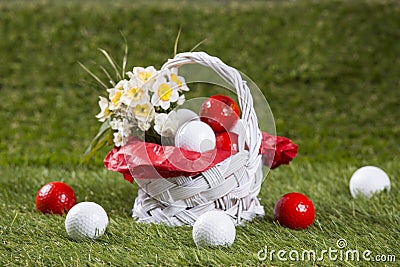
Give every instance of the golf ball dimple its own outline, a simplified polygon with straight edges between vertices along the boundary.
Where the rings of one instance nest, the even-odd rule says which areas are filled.
[[[222,211],[210,211],[201,215],[196,221],[193,226],[192,234],[195,243],[198,247],[207,246],[228,246],[232,245],[235,239],[236,231],[234,223],[232,219],[226,214]]]
[[[215,135],[211,127],[205,123],[201,121],[190,121],[179,128],[175,137],[175,145],[178,147],[193,151],[202,152],[214,149],[216,144],[216,140]]]
[[[377,167],[373,166],[364,166],[353,173],[350,180],[349,185],[350,191],[353,198],[355,198],[360,194],[368,198],[372,196],[373,194],[378,193],[384,190],[390,191],[390,180],[387,174],[381,169]]]
[[[73,239],[78,241],[90,238],[91,239],[95,239],[101,237],[104,233],[108,224],[108,218],[107,214],[103,208],[99,205],[93,202],[82,202],[75,205],[68,213],[66,217],[65,224],[66,230],[69,236]]]

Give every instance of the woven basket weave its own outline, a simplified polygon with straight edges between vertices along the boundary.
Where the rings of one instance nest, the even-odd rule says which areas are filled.
[[[203,52],[189,52],[178,54],[164,64],[161,70],[177,68],[187,64],[199,64],[210,68],[232,87],[236,89],[239,105],[242,111],[241,119],[244,123],[244,129],[240,130],[238,147],[239,152],[213,167],[202,173],[191,177],[178,177],[163,179],[135,179],[140,188],[133,209],[133,216],[138,222],[155,223],[165,223],[172,226],[193,225],[197,218],[205,212],[213,210],[222,210],[233,218],[235,224],[242,224],[247,221],[251,221],[255,216],[264,216],[264,210],[257,197],[263,180],[262,160],[259,154],[259,149],[261,142],[261,135],[256,114],[253,105],[253,100],[249,88],[237,70],[225,64],[218,58],[210,56]]]

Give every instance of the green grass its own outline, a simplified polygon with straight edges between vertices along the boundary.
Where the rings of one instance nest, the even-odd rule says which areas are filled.
[[[84,3],[55,1],[0,1],[0,124],[0,266],[97,265],[298,265],[311,266],[313,262],[258,261],[257,252],[266,246],[270,249],[291,251],[335,249],[337,239],[347,239],[349,249],[370,250],[376,255],[380,254],[400,256],[399,246],[400,202],[398,182],[400,174],[400,111],[400,45],[400,6],[397,1],[373,0],[367,1],[307,1],[225,2],[208,1],[194,4],[189,2],[159,1],[144,4],[139,1],[89,1]],[[117,58],[122,58],[124,46],[122,33],[127,37],[129,50],[128,67],[153,65],[158,68],[173,55],[173,44],[180,25],[183,29],[178,51],[187,51],[202,40],[207,39],[197,50],[203,50],[247,74],[263,91],[274,114],[278,134],[289,137],[300,146],[299,155],[290,166],[283,166],[270,172],[260,194],[267,215],[237,230],[236,240],[231,248],[197,249],[192,240],[190,228],[138,224],[129,217],[138,186],[125,182],[120,175],[104,170],[101,162],[107,150],[103,150],[86,166],[79,165],[82,154],[99,127],[94,116],[98,111],[97,103],[101,88],[77,65],[78,60],[96,70],[96,63],[106,64],[97,48],[104,48]],[[37,190],[44,184],[54,180],[61,180],[73,186],[79,201],[95,201],[105,208],[111,220],[106,233],[99,241],[77,243],[69,239],[64,228],[64,217],[43,215],[36,212],[34,201]],[[304,231],[293,231],[279,226],[273,220],[273,205],[280,196],[291,191],[303,192],[313,200],[317,210],[316,222]],[[352,173],[362,165],[374,165],[386,170],[392,181],[392,192],[367,199],[352,200],[348,188],[348,180]],[[392,263],[331,261],[327,258],[314,264],[323,266],[396,265]]]

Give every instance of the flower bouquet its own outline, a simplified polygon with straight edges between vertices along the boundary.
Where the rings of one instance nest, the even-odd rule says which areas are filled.
[[[178,53],[174,58],[169,60],[158,70],[151,66],[146,68],[136,67],[126,73],[127,77],[122,73],[118,82],[112,82],[112,87],[107,89],[106,97],[100,96],[99,104],[101,111],[95,116],[102,123],[99,132],[86,152],[90,156],[108,143],[113,146],[104,160],[105,168],[122,173],[129,182],[135,181],[139,187],[138,195],[134,203],[133,217],[140,222],[161,223],[172,225],[192,225],[202,213],[212,210],[223,210],[234,219],[237,224],[252,220],[256,216],[264,216],[264,210],[257,197],[263,180],[263,164],[271,169],[290,162],[297,155],[297,146],[288,138],[272,135],[260,131],[251,93],[245,81],[237,70],[225,64],[219,59],[202,52]],[[185,94],[190,91],[184,77],[179,75],[179,68],[188,64],[198,64],[209,68],[235,89],[238,100],[238,104],[228,96],[215,95],[208,98],[201,104],[200,110],[185,109],[183,104],[187,101]],[[108,57],[107,52],[101,51]]]

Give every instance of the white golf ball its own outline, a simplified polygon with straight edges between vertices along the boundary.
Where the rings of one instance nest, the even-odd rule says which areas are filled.
[[[176,111],[176,115],[178,122],[178,128],[190,121],[195,121],[193,120],[199,121],[200,119],[200,117],[193,111],[189,109],[187,109],[181,108],[183,109],[179,109]]]
[[[192,234],[195,244],[200,247],[203,246],[228,246],[232,245],[235,239],[236,231],[234,223],[230,216],[222,211],[210,211],[201,215],[196,221],[193,226]]]
[[[177,132],[175,136],[175,146],[189,150],[199,152],[203,152],[214,149],[216,144],[216,140],[215,135],[211,127],[205,123],[201,121],[189,121],[180,127]]]
[[[65,224],[66,230],[69,236],[73,239],[78,241],[89,238],[94,239],[101,237],[104,233],[108,224],[108,218],[107,214],[103,208],[99,205],[93,202],[81,202],[72,207],[68,213],[66,217]]]
[[[377,167],[371,166],[365,166],[355,171],[350,180],[349,184],[351,195],[355,198],[360,194],[368,198],[372,196],[374,193],[378,193],[384,190],[390,191],[390,180],[387,174],[381,169]]]

